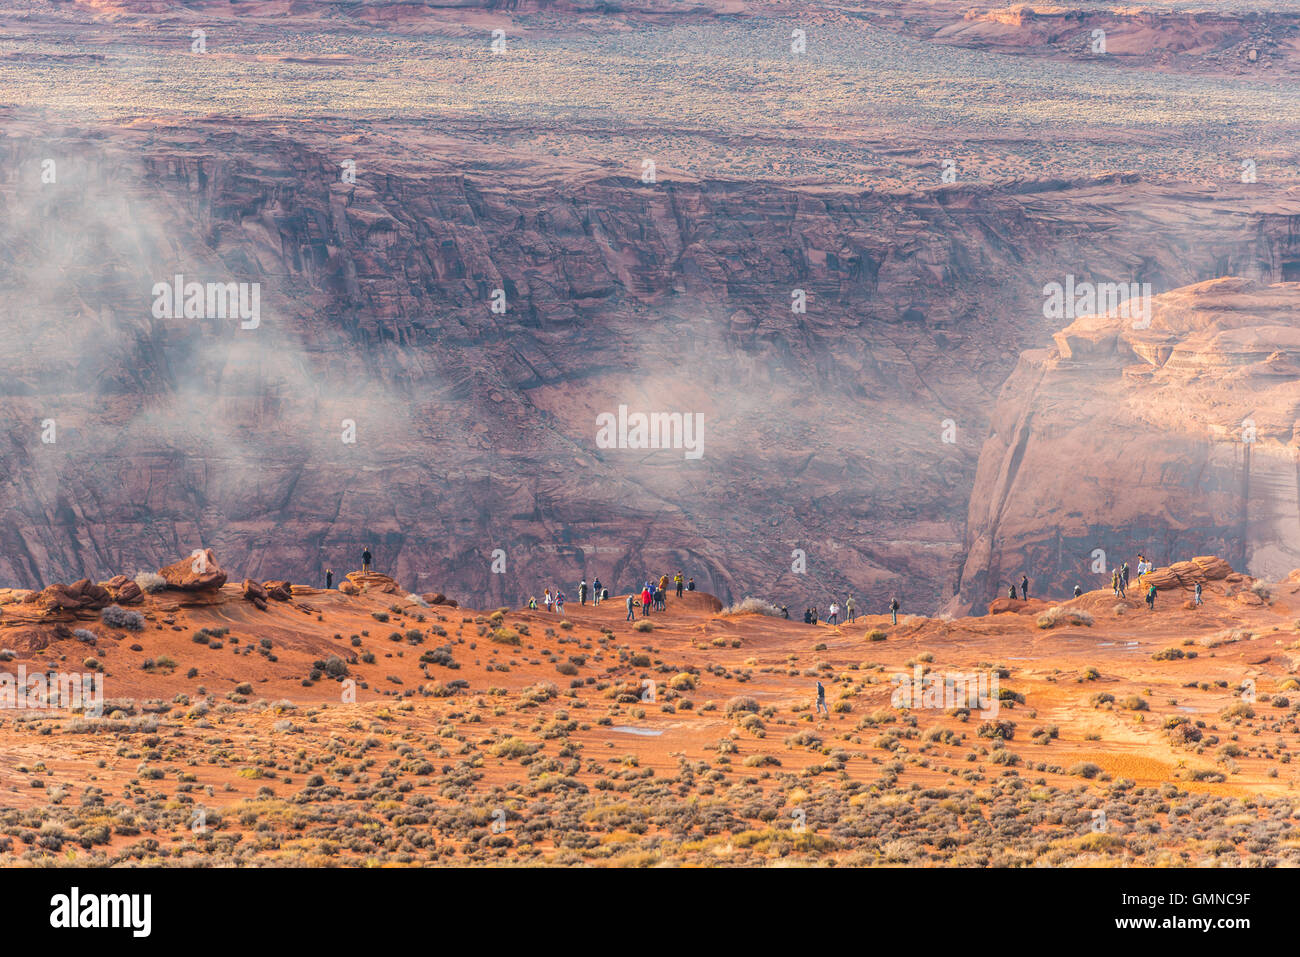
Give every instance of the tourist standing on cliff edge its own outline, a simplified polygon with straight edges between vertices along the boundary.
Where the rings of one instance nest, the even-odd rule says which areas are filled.
[[[372,555],[368,545],[364,547],[362,555],[362,573],[368,573],[371,571]]]

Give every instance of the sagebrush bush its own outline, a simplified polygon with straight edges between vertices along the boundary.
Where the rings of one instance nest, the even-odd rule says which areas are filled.
[[[104,608],[101,613],[101,620],[106,626],[131,631],[143,631],[145,624],[144,618],[140,613],[126,609],[114,604]]]

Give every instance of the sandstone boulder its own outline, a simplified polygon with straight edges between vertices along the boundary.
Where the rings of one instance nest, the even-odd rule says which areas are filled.
[[[144,592],[135,581],[124,575],[117,575],[108,581],[101,584],[111,597],[112,601],[118,604],[136,604],[142,602],[144,598]]]
[[[346,579],[356,586],[361,593],[370,592],[377,592],[387,594],[400,594],[405,595],[406,591],[390,576],[377,573],[355,571],[347,574]]]
[[[292,595],[292,587],[290,583],[286,581],[276,580],[269,580],[265,583],[266,597],[272,600],[283,602],[289,601]]]
[[[1204,585],[1213,580],[1224,580],[1232,573],[1231,567],[1223,560],[1213,556],[1202,556],[1189,561],[1178,561],[1169,566],[1154,569],[1141,577],[1141,587],[1144,589],[1152,584],[1161,591],[1179,588],[1192,589],[1198,582]]]
[[[168,588],[188,592],[207,591],[219,589],[227,581],[227,573],[220,567],[212,550],[206,549],[199,554],[185,557],[159,570],[159,574],[165,579]]]

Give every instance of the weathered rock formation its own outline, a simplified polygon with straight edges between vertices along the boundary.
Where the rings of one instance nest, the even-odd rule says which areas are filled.
[[[1158,588],[1225,577],[1235,567],[1262,579],[1281,579],[1300,562],[1300,283],[1267,284],[1227,277],[1155,296],[1149,324],[1116,314],[1083,316],[1055,334],[1055,348],[1028,351],[1002,389],[977,471],[958,597],[949,609],[980,607],[1027,573],[1037,594],[1068,595],[1077,582],[1087,589],[1103,587],[1112,568],[1143,553],[1160,566],[1182,555],[1214,553],[1224,560],[1199,558],[1156,571]]]
[[[166,582],[168,588],[186,592],[197,592],[218,590],[227,581],[227,574],[217,562],[215,555],[211,549],[196,550],[192,554],[160,569],[158,573]]]

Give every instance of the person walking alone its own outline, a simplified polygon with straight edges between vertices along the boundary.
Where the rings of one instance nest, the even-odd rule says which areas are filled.
[[[821,682],[817,681],[816,686],[817,698],[816,702],[815,713],[820,713],[824,712],[827,717],[829,717],[829,711],[825,699],[825,688]]]
[[[1022,600],[1027,601],[1028,597],[1029,581],[1026,575],[1022,576],[1021,587]]]
[[[629,593],[626,600],[627,617],[626,618],[627,621],[635,621],[635,616],[634,611],[636,600],[633,594]]]
[[[900,607],[900,604],[896,596],[891,599],[890,605],[891,619],[893,625],[897,626],[897,614]]]
[[[1199,608],[1202,604],[1202,583],[1198,581],[1195,585],[1194,592],[1194,605]]]

